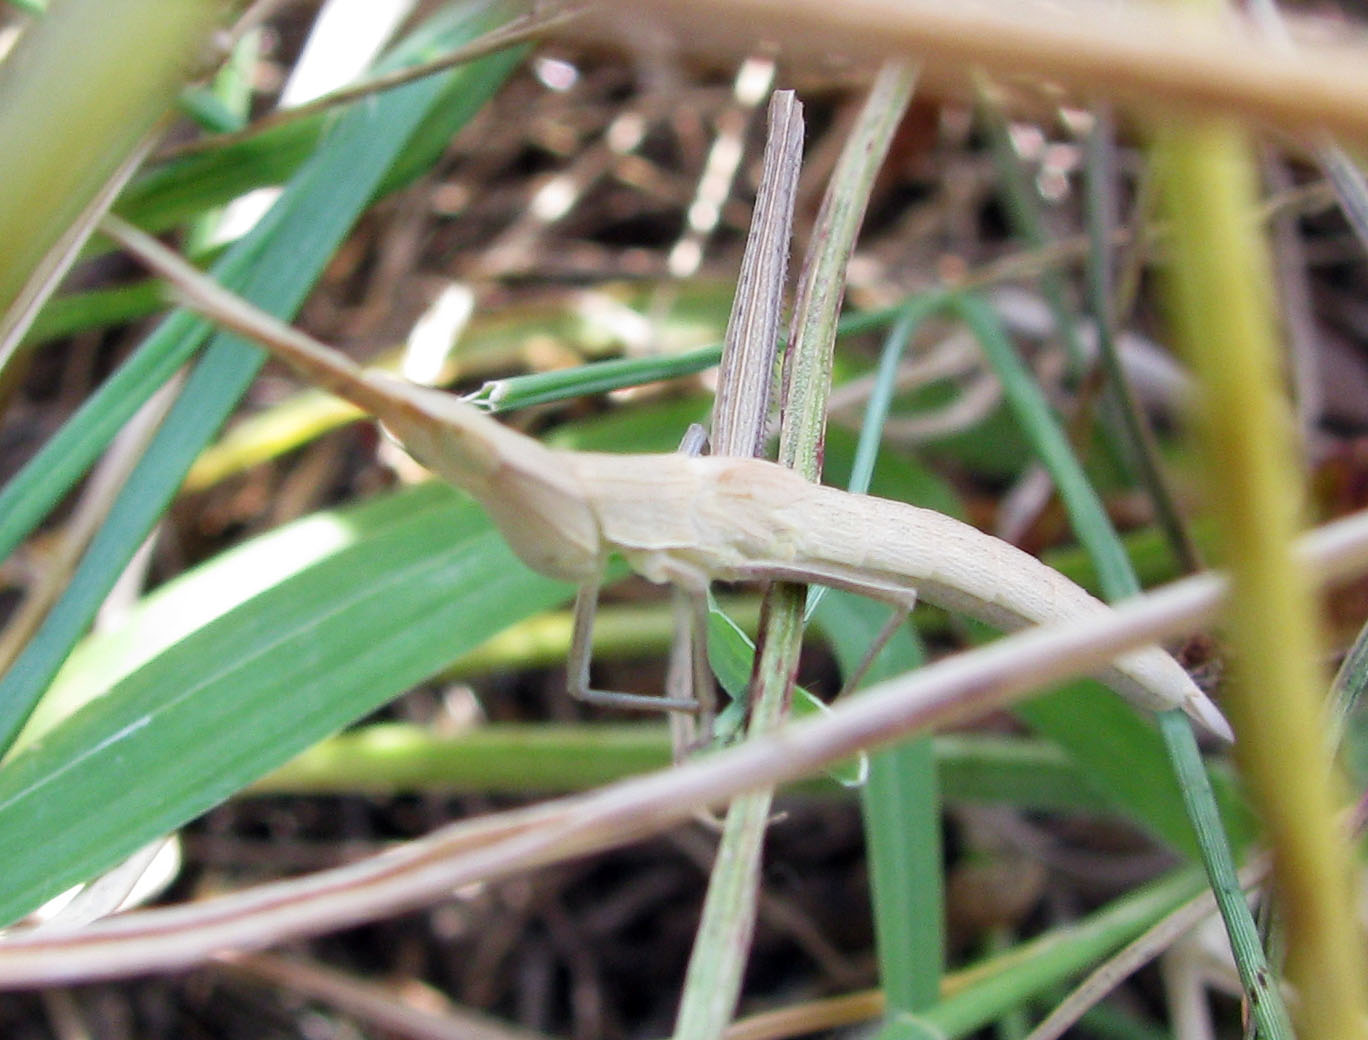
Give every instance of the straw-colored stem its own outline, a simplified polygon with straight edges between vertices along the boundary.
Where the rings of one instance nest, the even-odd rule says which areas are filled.
[[[1347,849],[1334,821],[1341,800],[1326,759],[1321,694],[1326,685],[1316,666],[1320,649],[1308,573],[1294,559],[1290,550],[1302,507],[1301,478],[1294,458],[1294,430],[1281,383],[1266,249],[1250,218],[1256,195],[1251,154],[1240,130],[1225,122],[1205,121],[1165,127],[1154,148],[1161,193],[1172,224],[1169,294],[1177,330],[1201,381],[1211,505],[1227,538],[1234,590],[1228,615],[1237,673],[1225,704],[1238,736],[1235,749],[1274,852],[1276,883],[1288,935],[1288,972],[1299,993],[1299,1036],[1326,1039],[1361,1035],[1365,1020],[1364,965],[1351,890]]]
[[[791,91],[778,91],[771,100],[764,176],[756,204],[720,367],[718,395],[713,418],[713,451],[722,455],[758,456],[764,447],[770,385],[777,348],[793,210],[801,159],[804,124],[800,105]],[[736,800],[728,809],[686,975],[675,1030],[676,1040],[705,1040],[718,1034],[731,1018],[738,998],[758,908],[759,877],[773,788],[763,788]],[[772,730],[787,709],[801,644],[803,587],[782,585],[770,590],[762,610],[761,629],[765,637],[751,680],[751,733]],[[793,592],[798,599],[792,609],[776,608],[776,593]]]
[[[844,293],[846,267],[873,180],[916,81],[914,70],[891,62],[882,69],[826,193],[795,302],[785,380],[784,418],[779,443],[780,462],[812,480],[818,478],[837,318]],[[772,800],[772,789],[761,788],[734,802],[728,811],[675,1030],[676,1040],[717,1036],[734,1010],[754,917],[763,836]],[[764,640],[754,675],[749,735],[753,738],[775,730],[787,712],[801,642],[806,586],[780,583],[767,594],[762,626]]]

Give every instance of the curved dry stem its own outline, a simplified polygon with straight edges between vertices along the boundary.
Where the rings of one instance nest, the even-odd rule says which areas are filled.
[[[354,864],[184,906],[137,912],[72,931],[18,930],[0,940],[0,988],[12,989],[119,977],[188,967],[227,949],[253,949],[370,920],[439,899],[458,886],[507,878],[534,868],[618,846],[671,828],[701,809],[750,790],[807,775],[856,752],[891,744],[917,731],[958,723],[1021,698],[1039,686],[1091,670],[1121,651],[1190,630],[1212,619],[1227,594],[1223,576],[1212,572],[1181,580],[1081,622],[1028,630],[877,686],[825,715],[684,766],[609,786],[594,793],[453,825],[416,842]],[[1299,542],[1299,558],[1317,581],[1344,580],[1368,570],[1368,512],[1317,529]]]
[[[674,31],[671,38],[699,53],[717,54],[751,46],[758,34],[789,44],[797,51],[843,51],[865,57],[908,57],[923,61],[927,76],[961,84],[968,68],[1012,80],[1034,75],[1089,94],[1107,96],[1152,113],[1157,109],[1233,113],[1301,135],[1314,128],[1360,138],[1368,131],[1368,45],[1301,42],[1292,52],[1238,18],[1206,18],[1161,5],[1099,5],[1078,0],[1031,4],[1000,0],[954,5],[933,0],[783,0],[635,0],[608,7],[604,14],[584,23],[586,31],[621,41],[624,20],[658,21]]]

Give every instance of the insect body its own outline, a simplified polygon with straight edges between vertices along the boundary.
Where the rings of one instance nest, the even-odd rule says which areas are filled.
[[[609,553],[618,552],[644,577],[678,585],[697,598],[711,580],[781,579],[833,585],[908,608],[920,597],[1006,629],[1080,619],[1108,608],[1070,580],[1009,544],[941,514],[902,503],[814,485],[775,463],[759,459],[693,457],[681,454],[621,455],[556,451],[501,424],[457,397],[363,370],[344,356],[229,294],[144,233],[110,217],[105,230],[173,282],[189,304],[216,321],[255,340],[314,383],[376,416],[419,461],[478,500],[523,562],[542,574],[579,583],[583,594],[596,587]],[[1125,698],[1154,711],[1177,708],[1225,739],[1234,739],[1225,718],[1172,657],[1156,646],[1121,655],[1097,676]],[[613,695],[634,706],[680,707],[651,698]]]
[[[403,415],[380,416],[418,460],[477,496],[524,563],[546,574],[580,582],[597,580],[608,552],[619,551],[642,576],[700,592],[710,580],[785,579],[831,585],[909,608],[919,597],[1003,629],[1070,621],[1109,608],[1076,584],[1018,548],[945,515],[903,503],[812,484],[786,468],[761,459],[694,457],[678,454],[627,455],[555,451],[508,428],[452,396],[395,383],[394,392],[404,397]],[[1097,677],[1134,704],[1154,711],[1178,708],[1225,740],[1234,739],[1225,718],[1176,661],[1157,646],[1122,655]],[[485,459],[504,458],[482,478],[474,480],[467,460],[456,461],[454,448],[475,442]]]

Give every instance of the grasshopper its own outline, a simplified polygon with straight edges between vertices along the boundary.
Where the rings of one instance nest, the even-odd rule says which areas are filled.
[[[544,575],[578,584],[581,607],[592,608],[608,556],[616,552],[649,581],[672,584],[698,602],[711,581],[788,580],[845,588],[907,610],[920,598],[1005,630],[1080,620],[1110,608],[1023,550],[940,513],[899,502],[813,484],[766,459],[676,454],[614,454],[553,450],[452,395],[363,369],[336,351],[225,291],[155,240],[115,218],[105,218],[105,232],[173,284],[187,306],[258,343],[306,379],[376,417],[416,460],[477,499],[522,562]],[[1120,655],[1096,676],[1132,704],[1151,710],[1179,709],[1226,741],[1234,738],[1227,721],[1174,658],[1157,646]],[[587,623],[576,625],[569,691],[582,699],[621,706],[689,710],[697,705],[679,699],[610,693],[588,689]]]

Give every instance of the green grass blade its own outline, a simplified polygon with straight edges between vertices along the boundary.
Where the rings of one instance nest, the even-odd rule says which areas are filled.
[[[1050,243],[1040,193],[1031,173],[1022,161],[1012,140],[1006,111],[980,86],[977,106],[998,177],[999,190],[1014,232],[1033,249],[1042,249]],[[1056,265],[1048,265],[1039,270],[1038,281],[1040,291],[1052,315],[1058,335],[1064,345],[1072,377],[1081,375],[1085,365],[1085,352],[1079,337],[1077,316],[1068,302],[1068,293],[1063,272]]]
[[[127,220],[153,232],[174,228],[253,189],[286,184],[317,148],[327,125],[321,118],[281,126],[236,143],[160,164],[140,173],[125,190],[112,210]]]
[[[159,281],[149,279],[106,289],[98,289],[56,296],[50,299],[35,319],[26,337],[26,341],[36,343],[61,339],[87,330],[127,324],[155,313],[166,303],[166,297],[163,285]]]
[[[341,548],[186,636],[20,752],[0,769],[0,849],[4,849],[0,919],[11,921],[63,888],[103,870],[155,836],[175,828],[332,732],[369,712],[515,621],[566,600],[572,589],[534,574],[519,563],[474,503],[442,487],[403,495],[410,509],[386,511],[379,521],[352,527],[347,512],[335,515]]]
[[[1018,358],[990,305],[979,297],[967,294],[954,297],[951,303],[979,341],[1002,382],[1013,414],[1058,488],[1079,539],[1095,565],[1105,599],[1118,600],[1140,589],[1126,551],[1051,409],[1023,362]],[[1108,719],[1117,715],[1116,705],[1105,705],[1091,684],[1079,683],[1060,693],[1056,705],[1023,706],[1022,715],[1038,724],[1082,760],[1095,764],[1098,784],[1142,817],[1152,812],[1151,828],[1177,847],[1192,849],[1191,830],[1177,822],[1164,795],[1173,791],[1164,749],[1148,727],[1110,724],[1094,730],[1085,723],[1095,709]]]
[[[303,794],[369,793],[384,796],[414,793],[528,794],[578,791],[671,764],[671,747],[667,728],[657,723],[567,725],[563,723],[493,724],[455,735],[437,733],[425,725],[386,722],[360,727],[321,742],[251,786],[249,792]],[[934,737],[932,744],[938,785],[946,801],[1009,805],[1024,810],[1105,813],[1114,808],[1090,787],[1082,770],[1053,745],[1027,738],[955,734]],[[830,796],[849,788],[816,778],[796,784],[797,790]],[[462,674],[468,655],[442,674]],[[538,623],[534,618],[507,631]]]
[[[721,343],[666,357],[617,359],[592,363],[574,368],[509,378],[490,382],[468,398],[474,403],[496,412],[549,403],[590,394],[597,394],[690,375],[716,366],[721,358]],[[897,318],[904,308],[900,305],[847,315],[837,325],[837,336],[856,334],[885,326]]]
[[[300,117],[236,140],[164,162],[140,174],[127,188],[114,209],[123,218],[153,232],[174,227],[256,188],[285,184],[312,155],[322,137],[348,106]],[[486,2],[448,7],[407,38],[395,50],[378,62],[373,72],[381,74],[407,66],[429,62],[498,27],[508,18],[488,15],[495,8]],[[377,193],[383,195],[403,187],[431,168],[465,118],[460,101],[449,106],[434,106],[412,134],[378,186]],[[528,49],[512,46],[493,56],[496,65],[501,61],[518,62]],[[367,96],[351,106],[373,104],[403,87],[397,86]],[[477,31],[461,30],[474,19]],[[436,73],[431,78],[437,80],[448,73]]]
[[[930,293],[908,299],[889,333],[880,357],[876,380],[862,423],[855,461],[847,487],[852,492],[863,494],[869,491],[879,447],[896,389],[896,375],[907,345],[922,323],[945,305],[946,297],[939,293]]]
[[[862,814],[867,842],[879,975],[886,999],[886,1016],[921,1011],[938,999],[945,960],[939,790],[931,738],[920,738],[874,755],[862,794]],[[929,294],[910,300],[884,342],[876,382],[866,409],[847,488],[859,494],[869,491],[887,416],[894,396],[897,367],[920,323],[945,304],[941,294]],[[887,621],[887,608],[844,592],[814,589],[815,610],[838,657],[843,675],[854,675]],[[918,668],[925,661],[922,647],[911,629],[904,624],[887,642],[866,672],[862,685]]]
[[[187,360],[207,335],[207,326],[197,317],[178,313],[169,319],[103,386],[0,494],[0,558],[4,558],[61,499],[138,407]],[[54,300],[39,318],[32,338],[57,336],[70,329],[146,315],[158,305],[162,291],[157,282],[145,282],[132,289],[115,290],[69,301]],[[442,129],[452,133],[495,88],[519,58],[520,52],[507,52],[445,77],[450,103],[432,105],[441,118],[425,115],[410,139]],[[225,285],[239,288],[271,234],[264,225],[238,244],[212,269],[216,278]],[[396,53],[407,60],[419,60],[447,39],[479,34],[481,22],[472,28],[444,23],[450,37],[424,37],[401,44]],[[203,212],[204,199],[177,213],[180,219]],[[164,199],[175,187],[163,182],[153,194]],[[125,214],[138,208],[121,205],[115,208]],[[311,148],[316,142],[316,133],[305,142]],[[298,167],[302,154],[290,166]],[[423,148],[432,151],[430,139]]]
[[[1120,539],[1116,535],[1100,499],[1091,486],[1049,404],[1007,337],[991,305],[976,294],[957,294],[949,303],[975,336],[1001,381],[1012,412],[1053,480],[1068,511],[1077,537],[1096,563],[1105,599],[1116,600],[1141,591]]]
[[[920,738],[870,756],[869,777],[861,791],[880,975],[889,1014],[922,1010],[937,1000],[945,953],[939,783],[931,738]],[[852,674],[887,619],[889,608],[840,590],[827,592],[816,614],[837,655],[843,674]],[[865,681],[874,682],[910,671],[924,663],[921,647],[911,628],[905,625],[891,638],[871,666]]]
[[[1096,563],[1106,599],[1117,599],[1133,594],[1140,588],[1121,543],[1045,401],[1011,347],[987,304],[973,296],[956,296],[957,309],[978,338],[1000,378],[1016,416],[1056,484],[1079,538]],[[1176,708],[1159,715],[1160,733],[1196,836],[1199,850],[1244,979],[1265,987],[1271,974],[1259,943],[1258,934],[1236,876],[1228,837],[1190,724]],[[1258,994],[1262,1019],[1277,1036],[1285,1033],[1286,1014],[1275,991]],[[1128,782],[1121,757],[1094,755],[1099,776],[1114,790],[1124,789]],[[1094,733],[1081,738],[1070,728],[1052,728],[1050,734],[1078,754],[1088,754],[1102,743]]]
[[[171,317],[125,362],[0,492],[0,559],[7,557],[66,495],[137,409],[182,366],[209,333],[206,324],[183,313]]]
[[[448,506],[455,493],[443,484],[431,483],[399,493],[380,496],[344,512],[322,511],[265,533],[220,554],[158,587],[128,612],[117,627],[91,634],[73,651],[16,742],[16,751],[68,716],[208,624],[363,539],[373,539],[413,515]]]
[[[1126,301],[1119,302],[1112,244],[1118,224],[1117,183],[1117,145],[1114,121],[1109,105],[1099,102],[1093,106],[1094,123],[1085,140],[1085,218],[1089,247],[1085,271],[1088,307],[1096,328],[1098,355],[1118,433],[1124,437],[1128,457],[1155,510],[1157,521],[1186,573],[1200,569],[1201,561],[1162,471],[1157,441],[1149,419],[1135,395],[1123,365],[1115,335]],[[1129,298],[1133,293],[1129,276],[1122,291]]]
[[[921,1015],[892,1020],[878,1035],[879,1040],[925,1040],[968,1036],[1044,992],[1064,983],[1116,951],[1200,891],[1201,880],[1195,872],[1185,871],[1150,885],[1115,902],[1077,923],[1051,932],[997,956],[975,969],[981,978]]]

